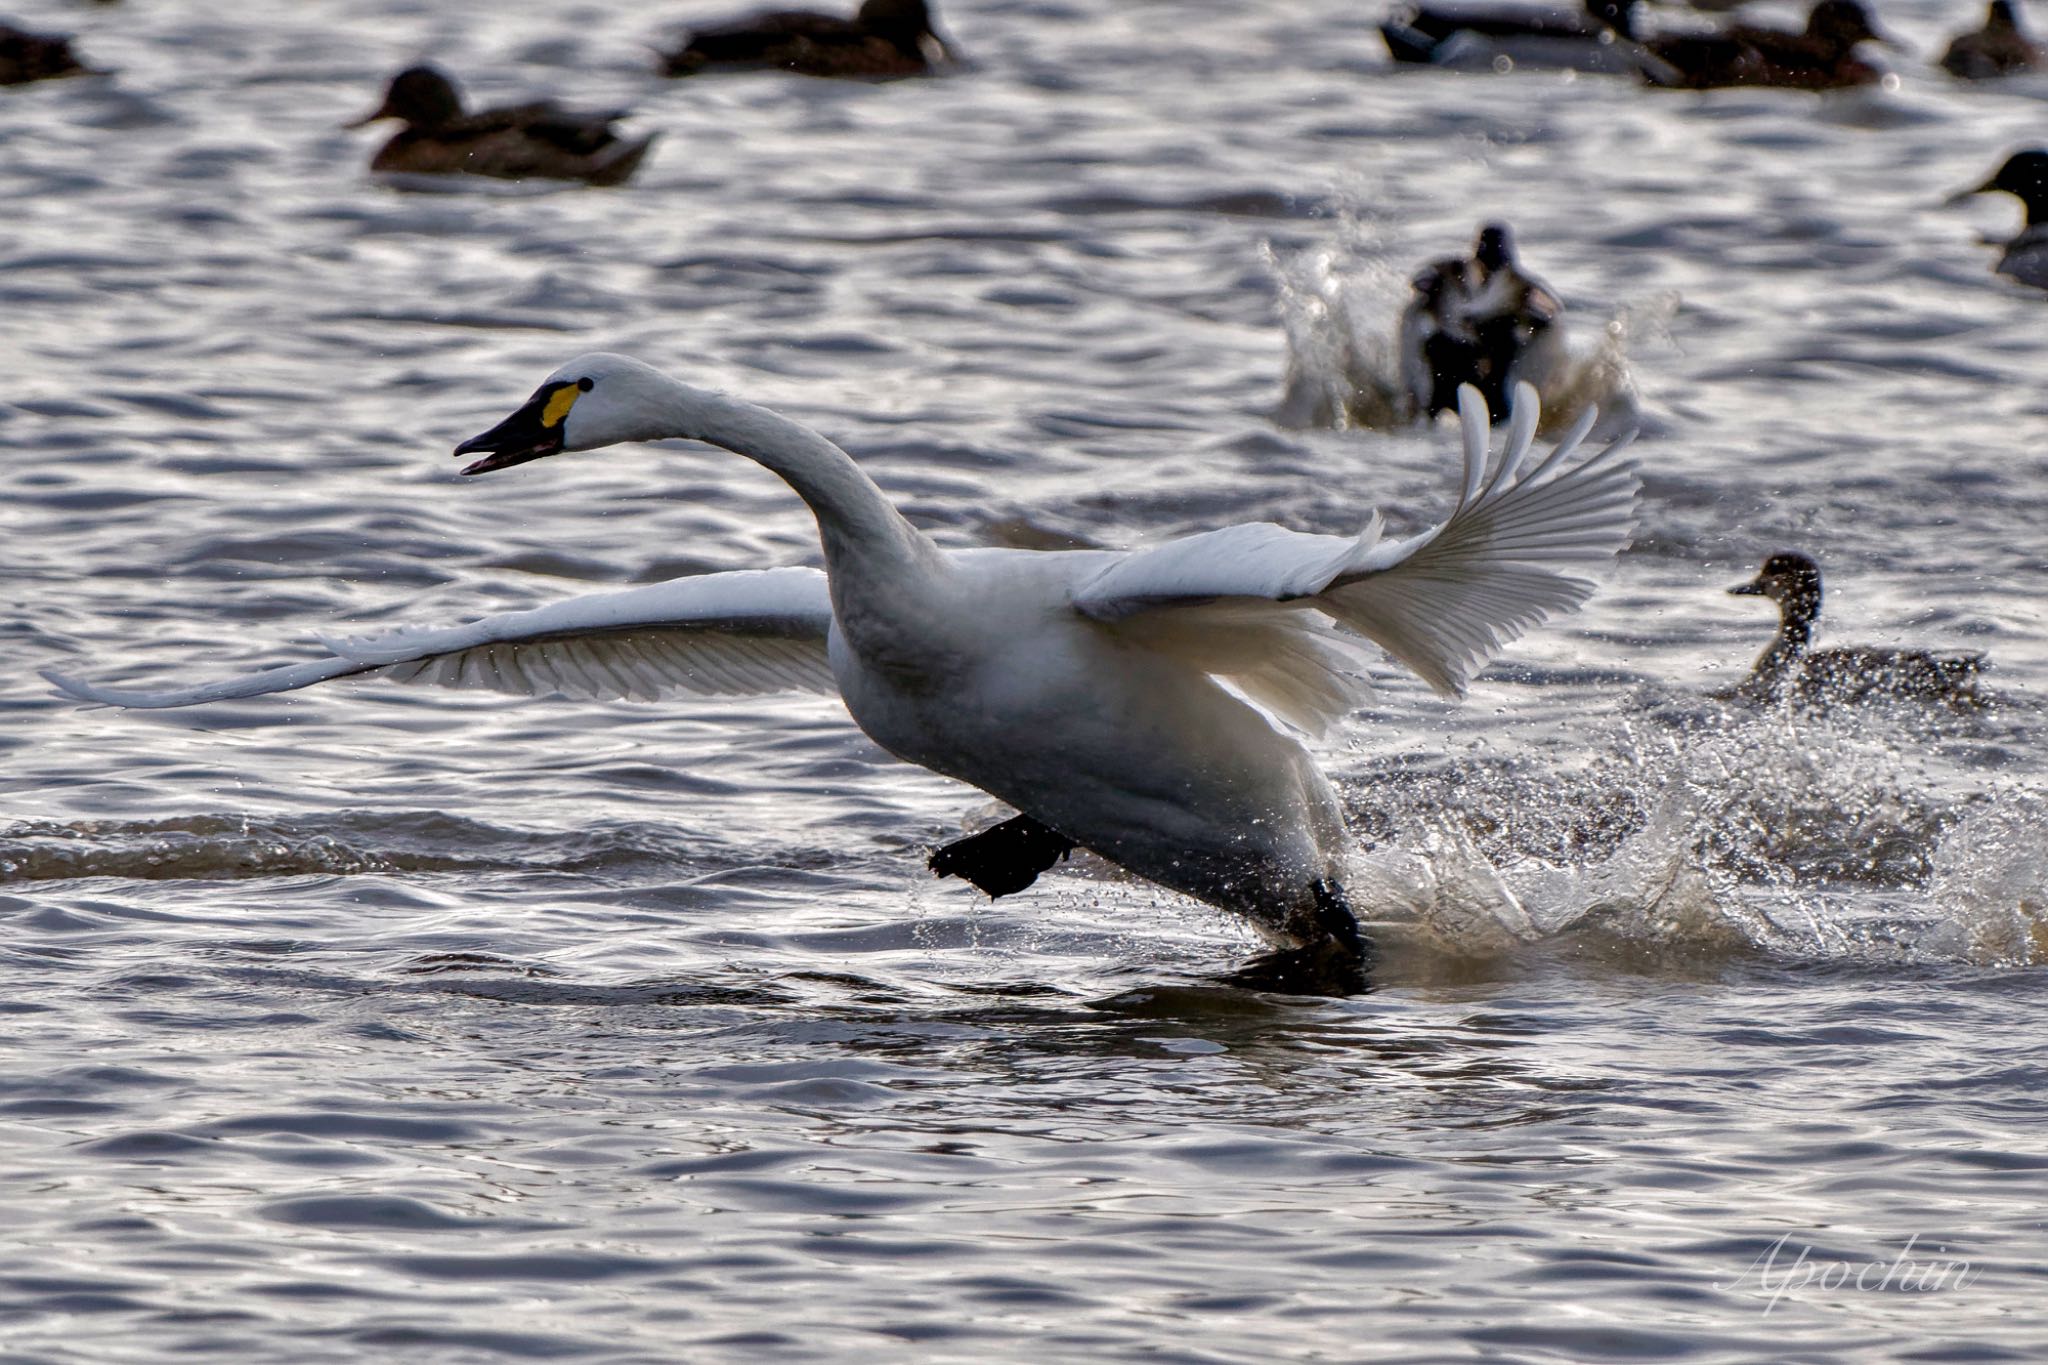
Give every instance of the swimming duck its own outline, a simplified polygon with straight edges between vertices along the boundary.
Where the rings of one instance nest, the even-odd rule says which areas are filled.
[[[1940,60],[1940,65],[1954,76],[1965,79],[1988,79],[2039,69],[2048,64],[2048,53],[2021,29],[2013,0],[1991,0],[1983,29],[1962,34],[1953,39]]]
[[[1457,697],[1495,652],[1553,613],[1575,609],[1594,589],[1578,572],[1605,563],[1627,537],[1635,476],[1616,456],[1628,439],[1572,464],[1592,422],[1588,413],[1544,460],[1532,460],[1538,402],[1522,392],[1499,460],[1488,463],[1488,414],[1475,389],[1461,395],[1465,464],[1460,496],[1447,520],[1414,536],[1385,540],[1377,514],[1355,536],[1305,534],[1262,523],[1235,525],[1135,550],[944,549],[910,524],[845,452],[817,432],[760,406],[686,385],[636,360],[600,352],[562,365],[508,418],[455,448],[476,476],[571,451],[672,438],[699,440],[752,459],[783,478],[816,516],[826,566],[717,573],[579,598],[443,630],[405,630],[371,640],[327,641],[330,656],[212,685],[150,692],[50,677],[70,697],[127,706],[169,707],[283,691],[353,674],[536,694],[646,698],[806,689],[838,693],[861,730],[895,756],[978,787],[1020,811],[1017,819],[939,851],[939,869],[1000,890],[1026,885],[1070,847],[1084,847],[1138,876],[1244,916],[1271,937],[1324,952],[1356,990],[1368,947],[1342,892],[1347,839],[1340,804],[1300,737],[1322,733],[1367,695],[1359,649],[1372,640],[1442,694]]]
[[[1813,704],[1848,704],[1886,700],[1931,701],[1957,706],[1983,705],[1974,688],[1984,662],[1980,654],[1936,655],[1925,651],[1866,647],[1810,648],[1822,598],[1820,570],[1814,559],[1794,551],[1770,555],[1754,580],[1729,588],[1730,594],[1766,596],[1779,605],[1781,616],[1777,637],[1758,659],[1749,678],[1725,696],[1755,702],[1773,702],[1787,697]]]
[[[357,128],[382,119],[399,119],[406,125],[373,156],[372,172],[424,174],[468,174],[515,180],[531,178],[579,181],[598,186],[620,185],[638,169],[657,133],[633,141],[619,136],[611,126],[624,113],[580,113],[543,101],[466,113],[453,80],[435,67],[420,64],[400,72],[390,82],[380,107],[346,126]]]
[[[1995,271],[2029,285],[2048,289],[2048,150],[2031,149],[2012,154],[1992,178],[1968,193],[2007,192],[2019,198],[2027,209],[2024,229],[2007,243]]]
[[[662,74],[683,77],[707,70],[779,69],[816,77],[885,78],[928,74],[939,61],[953,61],[954,52],[935,28],[926,0],[865,0],[851,19],[808,11],[767,12],[723,24],[692,29],[681,47],[662,55]]]
[[[78,59],[67,36],[32,33],[0,22],[0,85],[16,85],[42,80],[95,73]]]
[[[1565,343],[1561,320],[1563,305],[1552,289],[1520,266],[1507,225],[1490,223],[1480,230],[1471,259],[1445,258],[1426,267],[1413,280],[1414,296],[1402,316],[1399,341],[1407,390],[1419,416],[1432,416],[1453,406],[1459,385],[1474,385],[1491,410],[1502,410],[1519,383],[1539,385],[1563,363]]]
[[[1475,68],[1492,66],[1496,58],[1505,57],[1511,64],[1544,68],[1621,69],[1615,40],[1635,38],[1634,20],[1637,0],[1585,0],[1581,11],[1552,7],[1499,8],[1422,5],[1397,10],[1380,28],[1390,54],[1396,61]],[[1631,45],[1625,42],[1619,46],[1624,53]]]
[[[1741,24],[1711,35],[1673,35],[1651,39],[1645,46],[1653,60],[1643,65],[1643,78],[1653,84],[1688,89],[1705,89],[1735,86],[1770,86],[1821,91],[1877,82],[1884,72],[1854,55],[1857,47],[1868,40],[1898,46],[1877,28],[1861,0],[1818,0],[1802,33]]]

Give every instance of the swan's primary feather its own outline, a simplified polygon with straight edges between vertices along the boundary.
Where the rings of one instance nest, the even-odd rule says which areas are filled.
[[[824,649],[832,614],[825,574],[812,568],[782,569],[711,574],[571,599],[532,610],[502,614],[448,629],[405,629],[359,640],[322,639],[335,656],[190,688],[150,690],[98,686],[50,673],[50,680],[74,698],[137,708],[168,708],[291,690],[337,677],[374,672],[396,681],[586,699],[656,699],[685,694],[732,695],[792,690],[836,692]]]
[[[1271,628],[1251,602],[1308,605],[1372,640],[1443,694],[1457,696],[1500,649],[1552,613],[1579,606],[1594,586],[1565,569],[1596,566],[1626,542],[1636,482],[1632,468],[1617,458],[1633,434],[1568,470],[1562,466],[1591,428],[1589,413],[1538,467],[1523,473],[1535,437],[1536,394],[1522,384],[1505,445],[1491,478],[1487,474],[1488,424],[1483,403],[1468,385],[1460,391],[1465,463],[1461,500],[1445,523],[1402,541],[1383,542],[1378,514],[1357,537],[1307,535],[1264,524],[1225,528],[1128,555],[1083,581],[1072,596],[1076,610],[1214,674],[1241,681],[1205,660],[1215,654],[1269,652],[1260,674],[1274,694],[1297,697],[1289,720],[1315,732],[1327,724],[1327,707],[1359,695],[1357,682],[1312,678],[1323,644],[1296,643],[1283,652],[1264,637]],[[1177,616],[1179,628],[1163,629],[1149,618],[1164,611]],[[1328,693],[1327,704],[1308,699],[1317,689]],[[1220,637],[1249,632],[1241,645]],[[1243,603],[1233,616],[1219,609]]]

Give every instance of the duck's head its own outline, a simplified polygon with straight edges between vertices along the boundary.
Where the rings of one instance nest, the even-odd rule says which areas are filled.
[[[463,112],[461,97],[452,80],[439,69],[429,65],[416,65],[398,73],[388,84],[384,99],[376,110],[346,125],[352,129],[383,119],[394,118],[416,127],[436,127],[460,118]]]
[[[1496,223],[1483,226],[1477,237],[1473,259],[1486,274],[1514,265],[1515,253],[1509,226]]]
[[[1902,44],[1877,27],[1869,11],[1860,0],[1819,0],[1810,12],[1806,30],[1807,36],[1822,41],[1843,52],[1864,41],[1870,41],[1894,48],[1903,48]]]
[[[2010,0],[1991,0],[1987,13],[1986,30],[1996,32],[2019,32],[2019,27],[2017,12]]]
[[[2048,149],[2028,149],[2013,154],[1991,178],[1969,193],[2007,192],[2015,195],[2028,206],[2030,222],[2048,216]]]
[[[1821,591],[1820,568],[1812,558],[1798,552],[1781,552],[1767,557],[1754,580],[1728,588],[1730,595],[1759,595],[1772,599],[1782,605],[1799,604],[1817,607]]]
[[[492,428],[456,446],[456,456],[483,455],[460,472],[465,475],[484,474],[560,453],[594,449],[619,443],[660,439],[678,434],[674,407],[679,385],[652,367],[625,356],[591,352],[556,369],[522,406]]]

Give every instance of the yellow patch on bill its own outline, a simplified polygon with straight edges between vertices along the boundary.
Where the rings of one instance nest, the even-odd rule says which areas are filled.
[[[564,383],[549,397],[543,408],[540,419],[543,427],[551,429],[559,425],[565,419],[573,405],[581,394],[580,388],[572,383]]]

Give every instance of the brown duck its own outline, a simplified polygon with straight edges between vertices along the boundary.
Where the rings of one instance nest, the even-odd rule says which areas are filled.
[[[1952,75],[1964,79],[1990,79],[2038,69],[2048,64],[2048,53],[2020,27],[2013,0],[1991,0],[1983,29],[1959,35],[1953,39],[1940,60],[1940,65]]]
[[[1986,704],[1975,688],[1984,660],[1977,653],[1938,655],[1919,650],[1864,647],[1810,648],[1821,605],[1821,578],[1817,562],[1802,553],[1786,552],[1769,556],[1754,580],[1729,588],[1731,595],[1762,595],[1777,603],[1782,613],[1778,635],[1758,659],[1748,679],[1722,697],[1755,702],[1774,702],[1788,698],[1810,705],[1844,705],[1888,701],[1934,702],[1965,709]]]
[[[33,33],[0,22],[0,85],[14,85],[49,79],[96,73],[82,63],[73,51],[68,37]]]
[[[952,49],[935,28],[926,0],[865,0],[852,19],[808,11],[776,11],[691,30],[682,46],[661,56],[661,71],[668,76],[686,76],[701,72],[776,69],[819,77],[883,79],[928,74],[940,63],[955,60]]]
[[[379,150],[371,162],[371,171],[419,174],[466,174],[516,180],[532,178],[578,181],[601,186],[623,184],[640,165],[656,135],[630,140],[620,137],[611,126],[623,113],[578,113],[546,101],[466,113],[454,82],[438,69],[421,64],[401,72],[389,83],[383,103],[373,112],[346,126],[357,127],[391,117],[406,125]]]
[[[1687,89],[1759,86],[1822,90],[1874,83],[1885,73],[1855,55],[1855,49],[1867,40],[1898,46],[1877,28],[1861,0],[1818,0],[1802,33],[1750,25],[1736,25],[1712,35],[1673,35],[1649,40],[1642,76],[1652,84]]]

